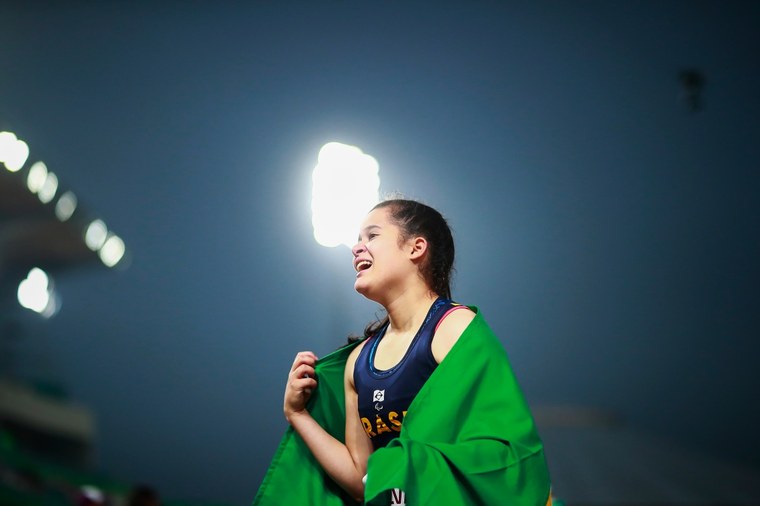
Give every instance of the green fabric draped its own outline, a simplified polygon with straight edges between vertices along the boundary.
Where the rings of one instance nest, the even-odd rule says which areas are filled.
[[[289,426],[285,433],[253,502],[253,506],[327,506],[356,505],[355,501],[334,482],[318,463],[301,437]],[[307,406],[311,415],[327,432],[340,441],[345,441],[345,395],[343,379],[345,364],[352,349],[360,343],[355,343],[344,347],[320,359],[315,367],[318,386],[313,392]]]
[[[366,504],[370,506],[388,506],[390,489],[398,488],[405,492],[407,505],[545,505],[549,499],[550,483],[542,445],[526,403],[509,364],[505,350],[479,313],[414,399],[405,417],[399,437],[370,456],[365,493]],[[288,428],[254,501],[254,506],[287,505],[323,506],[356,504],[321,468],[297,433]],[[320,360],[316,368],[319,385],[310,399],[309,409],[313,417],[333,436],[343,442],[345,426],[343,375],[346,360],[354,345],[350,345]]]

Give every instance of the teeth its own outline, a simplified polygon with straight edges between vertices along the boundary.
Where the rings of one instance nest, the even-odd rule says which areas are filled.
[[[361,271],[369,268],[373,264],[370,262],[365,260],[360,262],[359,262],[356,267],[356,271]]]

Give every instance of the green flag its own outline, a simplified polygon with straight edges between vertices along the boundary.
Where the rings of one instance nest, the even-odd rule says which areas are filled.
[[[502,346],[479,313],[414,399],[404,419],[400,435],[387,446],[374,452],[369,458],[365,498],[367,506],[388,506],[390,490],[398,488],[405,491],[408,506],[440,504],[447,505],[546,505],[550,495],[550,483],[540,438]],[[326,506],[356,503],[325,474],[299,436],[289,427],[254,501],[255,506],[285,505]],[[352,345],[329,355],[318,362],[316,370],[319,385],[310,401],[309,409],[313,417],[338,440],[343,441],[345,428],[343,369]]]
[[[253,503],[254,506],[325,506],[356,505],[355,501],[322,469],[301,437],[289,426],[274,456]],[[345,364],[351,351],[359,342],[342,348],[319,360],[315,367],[318,386],[313,392],[308,404],[309,413],[327,432],[340,441],[345,442],[345,409],[344,374]]]

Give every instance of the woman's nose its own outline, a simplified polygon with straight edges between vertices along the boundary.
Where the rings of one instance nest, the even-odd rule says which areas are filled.
[[[365,250],[364,244],[360,241],[352,247],[352,252],[354,256],[358,256],[361,252]]]

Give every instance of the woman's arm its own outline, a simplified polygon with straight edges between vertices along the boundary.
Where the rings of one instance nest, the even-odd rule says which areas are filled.
[[[346,445],[339,441],[324,430],[311,416],[305,406],[313,389],[318,387],[315,378],[314,368],[317,358],[312,352],[302,352],[297,355],[290,372],[284,398],[284,413],[287,420],[303,439],[319,463],[335,481],[358,501],[363,499],[364,488],[362,478],[366,472],[367,460],[372,447],[369,439],[363,431],[358,415],[355,389],[353,385],[353,365],[359,345],[349,357],[344,375],[346,395]],[[366,444],[358,439],[356,429],[357,423]]]
[[[359,479],[361,491],[360,499],[364,498],[364,485],[362,478],[366,475],[369,456],[373,451],[373,445],[363,426],[359,415],[358,404],[358,394],[353,380],[355,363],[359,354],[365,343],[362,343],[353,350],[347,362],[344,375],[346,418],[346,426],[345,430],[346,440],[346,445],[354,461],[356,468],[359,472]]]

